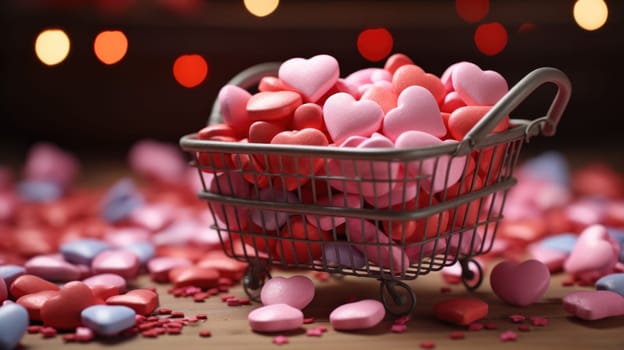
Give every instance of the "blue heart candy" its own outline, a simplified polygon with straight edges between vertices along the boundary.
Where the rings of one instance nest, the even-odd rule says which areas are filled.
[[[95,239],[85,238],[66,243],[60,246],[60,251],[66,261],[77,264],[90,265],[93,258],[101,252],[112,247],[111,245],[103,241]]]
[[[12,303],[0,307],[0,349],[14,349],[17,345],[25,333],[29,324],[29,317],[26,308],[18,304]]]
[[[597,280],[595,285],[597,289],[602,290],[608,290],[619,294],[624,296],[624,273],[617,273],[613,274],[606,275]]]
[[[96,305],[85,308],[81,313],[81,319],[83,324],[98,334],[108,336],[118,334],[118,333],[135,325],[135,318],[136,314],[134,310],[126,306],[116,305]]]
[[[115,223],[127,217],[136,209],[144,204],[144,200],[131,179],[125,178],[127,179],[122,179],[113,185],[105,195],[103,200],[100,213],[103,219],[110,223]]]

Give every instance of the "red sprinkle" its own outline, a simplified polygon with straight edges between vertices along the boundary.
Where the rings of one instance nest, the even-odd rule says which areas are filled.
[[[240,304],[241,305],[251,305],[251,300],[248,298],[240,298],[238,299]]]
[[[315,320],[315,318],[313,317],[306,317],[308,318],[304,318],[303,321],[304,324],[310,324],[314,322]]]
[[[451,340],[458,340],[465,339],[465,335],[463,332],[459,331],[453,331],[455,332],[451,332],[449,336]]]
[[[170,317],[173,318],[183,318],[185,316],[183,312],[179,311],[176,311],[172,312]]]
[[[208,318],[208,315],[204,314],[198,314],[194,317],[198,317],[196,318],[204,320]]]
[[[421,348],[426,349],[432,349],[436,347],[436,346],[435,342],[431,341],[423,341],[419,344]]]
[[[516,341],[517,339],[517,335],[515,332],[511,331],[508,330],[500,334],[499,339],[504,342],[509,341]]]
[[[218,288],[219,293],[220,292],[224,292],[225,293],[229,291],[229,290],[228,286],[224,285],[220,285]]]
[[[393,324],[391,327],[391,331],[394,333],[402,333],[406,331],[407,331],[407,326],[404,324]]]
[[[228,298],[226,302],[228,306],[240,306],[241,304],[239,300],[240,299],[234,298],[230,298],[229,300]]]
[[[32,325],[27,327],[27,332],[30,334],[35,334],[40,332],[42,327],[37,325]]]
[[[57,330],[51,327],[43,327],[42,329],[41,327],[40,333],[42,334],[43,338],[51,338],[56,336],[57,334]]]
[[[483,329],[484,327],[485,326],[481,323],[473,323],[469,325],[467,329],[469,330],[467,331],[479,331]]]
[[[330,278],[330,274],[326,272],[322,271],[315,271],[313,275],[316,279],[322,282],[325,282],[329,280]]]
[[[510,315],[509,318],[513,323],[520,323],[526,320],[526,317],[522,315],[514,314],[512,315]]]
[[[449,293],[453,290],[450,287],[444,286],[440,288],[440,293],[444,294],[445,293]]]
[[[321,329],[315,327],[307,330],[306,333],[307,336],[314,336],[318,337],[322,336],[323,332]]]
[[[137,314],[135,316],[135,321],[137,324],[140,323],[144,322],[146,319],[147,318],[143,315]]]
[[[172,335],[178,335],[182,333],[182,329],[180,328],[171,328],[167,329],[167,334]]]
[[[393,324],[404,325],[408,323],[408,321],[412,318],[408,315],[404,316],[403,316],[395,320],[394,320]]]
[[[518,330],[522,332],[529,332],[531,331],[531,327],[530,326],[526,324],[523,324],[518,326]]]
[[[76,334],[70,333],[72,334],[64,334],[62,337],[63,341],[68,342],[75,342],[76,340]]]
[[[163,315],[167,315],[172,313],[172,310],[168,308],[161,308],[158,310],[158,314]]]
[[[155,322],[159,320],[160,319],[156,316],[149,316],[151,317],[147,317],[146,321],[151,322]]]
[[[281,336],[277,336],[272,339],[272,343],[278,345],[282,345],[290,343],[288,337],[279,335]]]
[[[562,280],[561,283],[561,285],[565,287],[569,287],[574,286],[575,282],[573,278],[569,278],[571,279]]]
[[[189,317],[185,319],[188,323],[196,323],[200,320],[196,317]]]
[[[222,302],[226,302],[230,299],[237,299],[234,295],[226,294],[227,295],[222,295],[220,298]]]
[[[146,330],[141,333],[143,337],[150,338],[154,338],[158,337],[159,334],[158,333],[153,331],[154,330]]]
[[[544,327],[548,325],[548,319],[538,316],[533,316],[531,317],[530,318],[531,324],[534,326],[540,327]]]
[[[211,331],[207,330],[202,330],[199,332],[199,336],[202,337],[211,337]]]

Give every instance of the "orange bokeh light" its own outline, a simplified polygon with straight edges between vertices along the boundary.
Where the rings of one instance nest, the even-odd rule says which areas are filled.
[[[503,51],[507,44],[508,38],[507,32],[504,26],[500,23],[496,22],[481,24],[476,29],[474,37],[475,43],[479,51],[486,55],[491,56],[495,55]]]
[[[366,59],[373,62],[379,61],[387,57],[393,49],[393,38],[391,33],[385,28],[372,28],[361,31],[357,40],[357,47],[360,54]]]
[[[465,21],[469,23],[475,23],[485,18],[489,11],[489,0],[456,0],[455,6],[457,14]]]
[[[124,57],[127,52],[128,46],[128,40],[122,31],[102,31],[96,37],[94,43],[94,51],[97,58],[102,62],[109,65],[119,62]]]
[[[201,55],[195,54],[180,55],[175,61],[173,67],[173,74],[177,82],[183,86],[189,88],[196,87],[204,81],[208,73],[208,65],[205,59]]]

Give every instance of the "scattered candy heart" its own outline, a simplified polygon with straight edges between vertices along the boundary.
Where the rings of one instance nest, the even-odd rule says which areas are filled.
[[[613,274],[606,275],[597,280],[596,285],[597,290],[608,290],[619,294],[624,297],[624,273],[617,273]]]
[[[303,313],[298,309],[286,304],[272,304],[257,308],[248,314],[248,319],[251,329],[257,332],[281,332],[293,330],[300,328],[303,324]]]
[[[491,272],[490,277],[490,283],[493,291],[500,299],[510,304],[518,306],[526,306],[535,302],[541,298],[547,290],[550,284],[550,272],[547,266],[536,260],[528,260],[518,265],[509,261],[505,261],[497,264]]]
[[[60,290],[59,294],[50,297],[41,307],[41,318],[44,324],[55,328],[59,330],[69,330],[81,325],[81,319],[80,314],[86,307],[94,305],[98,303],[98,301],[89,287],[84,283],[77,281],[73,281],[65,284]]]
[[[377,300],[369,299],[344,304],[338,307],[331,312],[329,318],[332,327],[337,330],[356,330],[372,328],[379,324],[384,318],[386,313],[383,304]]]
[[[111,336],[116,334],[135,325],[135,312],[131,308],[124,306],[98,305],[93,305],[82,310],[81,315],[81,322],[96,333],[102,335]]]
[[[302,310],[313,300],[315,292],[314,283],[307,277],[302,275],[298,275],[287,278],[279,277],[275,277],[268,280],[262,288],[260,296],[261,300],[264,305],[279,304],[286,304],[296,308]]]
[[[616,316],[624,315],[624,297],[614,292],[606,290],[599,290],[597,291],[579,291],[570,293],[563,298],[563,306],[565,311],[574,315],[579,318],[586,320],[596,320]]]
[[[26,331],[29,324],[29,318],[27,310],[23,306],[16,304],[8,304],[0,307],[0,324],[3,324],[0,328],[0,349],[14,349],[22,338]]]
[[[436,303],[433,310],[435,317],[440,320],[449,322],[460,325],[467,325],[484,318],[488,315],[488,304],[478,299],[470,297],[462,297],[449,299]]]
[[[125,294],[112,296],[106,299],[106,305],[122,305],[131,308],[137,314],[146,316],[150,314],[155,310],[159,303],[158,296],[155,292],[145,289],[134,289]]]

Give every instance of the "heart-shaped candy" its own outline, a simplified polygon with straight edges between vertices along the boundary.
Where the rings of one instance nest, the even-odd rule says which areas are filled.
[[[425,132],[437,137],[442,137],[446,135],[447,131],[441,116],[439,107],[434,98],[428,90],[420,86],[410,86],[402,90],[398,98],[398,106],[387,113],[383,121],[383,127],[384,135],[395,141],[403,132],[411,130],[417,130]]]
[[[358,269],[366,266],[367,261],[363,254],[353,246],[344,242],[328,242],[323,247],[322,261],[331,267],[343,267],[355,269]]]
[[[23,266],[7,264],[0,266],[0,279],[3,279],[5,283],[7,288],[10,287],[13,282],[20,276],[26,273],[25,269]]]
[[[435,304],[433,309],[435,317],[440,320],[449,322],[460,325],[468,325],[483,318],[487,317],[489,308],[487,303],[479,299],[468,297],[461,297],[444,300]]]
[[[264,76],[258,84],[258,91],[282,91],[287,90],[292,91],[296,91],[296,89],[290,86],[281,80],[277,77],[273,76]]]
[[[288,213],[277,211],[261,209],[251,209],[251,219],[254,224],[258,226],[263,227],[267,230],[272,231],[280,230],[281,228],[287,221]],[[298,199],[294,193],[271,187],[260,190],[257,196],[257,200],[269,202],[293,203],[297,203]]]
[[[246,108],[249,118],[253,120],[263,120],[267,121],[276,120],[280,120],[291,117],[296,108],[302,103],[301,97],[297,92],[289,91],[284,91],[268,92],[255,93],[248,101]]]
[[[464,102],[456,91],[451,91],[446,94],[443,101],[440,106],[441,112],[447,113],[451,113],[457,109],[466,106],[465,102]]]
[[[219,249],[220,250],[214,250],[207,252],[201,260],[197,262],[196,266],[202,268],[210,268],[218,270],[220,277],[228,278],[234,281],[240,280],[248,265],[247,263],[237,260],[226,255],[223,250]]]
[[[15,279],[15,280],[10,286],[10,294],[15,298],[19,298],[25,295],[38,292],[47,290],[51,290],[58,291],[60,288],[56,285],[41,278],[37,276],[28,274],[24,274]]]
[[[384,319],[386,312],[383,304],[377,300],[371,299],[367,299],[341,305],[331,312],[329,318],[332,327],[337,330],[353,330],[366,329],[374,327],[380,323]]]
[[[47,280],[62,282],[66,282],[79,279],[81,275],[81,272],[78,266],[72,264],[64,260],[62,255],[58,254],[53,254],[49,255],[42,255],[36,256],[26,261],[24,265],[27,273],[41,277]]]
[[[390,111],[397,107],[397,96],[395,92],[390,88],[375,84],[369,87],[362,93],[361,100],[370,100],[376,102],[381,108],[384,114],[386,114]]]
[[[0,327],[0,349],[15,349],[25,333],[29,324],[29,318],[27,310],[23,306],[13,303],[0,306],[0,323],[3,327]]]
[[[321,256],[322,252],[322,242],[331,240],[331,234],[316,227],[310,224],[302,216],[291,216],[288,223],[284,226],[280,233],[281,240],[277,241],[274,249],[277,256],[281,260],[283,264],[301,264],[308,265]]]
[[[596,320],[616,316],[624,315],[624,297],[614,292],[605,290],[598,290],[596,291],[579,291],[570,293],[563,298],[563,307],[565,311],[573,314],[577,317],[586,320]]]
[[[332,139],[335,144],[340,144],[350,136],[363,136],[367,137],[380,128],[383,117],[383,111],[379,105],[374,101],[366,100],[356,101],[354,97],[347,93],[338,93],[329,97],[326,101],[323,107],[323,114],[326,127]]]
[[[169,282],[169,271],[174,268],[178,267],[182,267],[191,266],[192,262],[186,258],[178,257],[160,256],[152,259],[148,262],[147,267],[152,281],[160,283],[164,283]]]
[[[624,273],[615,273],[606,275],[597,280],[596,284],[596,288],[600,290],[608,290],[619,294],[624,297]]]
[[[434,237],[439,234],[446,232],[449,222],[449,215],[447,211],[432,214],[422,219],[402,221],[401,220],[393,221],[387,221],[383,222],[384,231],[396,242],[419,242]],[[417,200],[414,198],[404,203],[397,204],[392,207],[392,211],[403,212],[408,212],[422,208],[426,208],[439,203],[435,198],[431,198],[431,204],[428,193],[421,192]]]
[[[315,103],[305,103],[297,107],[297,108],[294,112],[293,119],[292,123],[295,130],[299,130],[307,128],[311,128],[323,131],[325,128],[323,117],[323,112],[322,107]]]
[[[400,53],[396,53],[390,56],[389,56],[384,65],[384,69],[393,74],[394,74],[399,67],[406,65],[413,65],[414,63],[407,55]]]
[[[193,286],[204,289],[214,288],[218,286],[220,275],[217,269],[193,266],[175,267],[169,271],[169,278],[176,288],[191,286]]]
[[[31,320],[41,321],[41,308],[51,297],[59,295],[61,293],[58,291],[54,291],[49,290],[28,294],[23,296],[17,299],[16,303],[26,308],[28,312],[29,318]]]
[[[508,85],[504,77],[498,73],[490,70],[484,72],[478,65],[468,62],[460,62],[453,67],[452,74],[452,82],[454,89],[458,93],[461,98],[467,105],[486,106],[492,106],[506,94],[508,90]]]
[[[251,95],[248,91],[235,85],[227,84],[221,88],[217,97],[223,121],[234,130],[239,137],[245,135],[250,124],[251,120],[248,115],[246,108]]]
[[[436,103],[442,102],[444,98],[445,92],[444,86],[439,78],[433,74],[427,73],[418,66],[413,64],[411,65],[403,65],[396,70],[393,76],[392,81],[395,91],[400,94],[408,87],[413,86],[420,86],[428,90],[433,97]]]
[[[208,186],[210,192],[222,195],[226,195],[241,198],[249,198],[249,183],[238,173],[229,173],[227,174],[220,174],[214,177]],[[248,224],[248,209],[235,206],[209,202],[210,208],[218,219],[225,224],[232,230],[238,230],[246,228]]]
[[[310,59],[298,58],[292,58],[282,63],[277,74],[281,80],[294,88],[303,95],[308,102],[315,102],[320,98],[335,84],[339,77],[340,73],[338,61],[334,57],[325,54],[312,57]]]
[[[3,278],[0,277],[0,304],[5,301],[8,297],[8,291],[6,283]]]
[[[81,316],[82,323],[98,334],[107,336],[111,336],[116,334],[135,325],[136,319],[136,314],[130,307],[123,306],[99,305],[95,305],[86,308],[82,311]]]
[[[98,239],[88,238],[82,238],[84,239],[79,239],[68,242],[60,246],[60,251],[66,261],[71,263],[89,265],[94,257],[101,252],[111,248],[110,244]]]
[[[60,290],[59,294],[51,297],[45,302],[41,308],[41,318],[45,325],[53,327],[59,330],[70,330],[81,325],[81,313],[86,307],[94,305],[99,302],[89,287],[84,283],[77,281],[73,281],[65,284]]]
[[[528,260],[518,265],[510,261],[504,261],[496,265],[492,271],[490,277],[490,283],[493,291],[500,299],[512,305],[521,306],[526,306],[535,302],[541,298],[547,290],[550,284],[550,272],[547,266],[541,262],[536,260]]]
[[[124,278],[129,279],[135,278],[138,274],[139,268],[139,262],[138,258],[135,254],[128,251],[120,250],[107,250],[98,254],[93,260],[91,266],[93,273],[97,274],[106,273],[113,273],[119,275]]]
[[[286,304],[272,304],[256,308],[248,314],[248,319],[251,329],[257,332],[283,332],[298,329],[303,325],[303,313],[298,309]]]
[[[463,140],[464,136],[482,119],[491,108],[490,106],[466,106],[458,108],[451,113],[448,122],[448,130],[451,136],[456,140]],[[506,115],[491,132],[496,133],[504,131],[509,128],[509,119]]]
[[[576,274],[589,274],[602,275],[611,271],[618,261],[620,253],[620,245],[609,235],[606,227],[601,225],[596,224],[588,227],[583,230],[579,236],[575,245],[564,265],[564,270],[569,273]]]
[[[268,280],[262,288],[260,296],[263,305],[280,304],[286,304],[296,308],[302,310],[313,300],[315,293],[314,283],[307,277],[302,275],[296,275],[288,278],[280,277],[274,277]]]
[[[138,314],[147,316],[152,313],[158,305],[159,301],[158,294],[148,289],[137,289],[129,291],[125,294],[112,296],[106,299],[106,305],[120,305],[128,307],[135,311]]]
[[[383,268],[390,269],[393,273],[398,274],[406,270],[409,266],[409,259],[400,245],[392,245],[389,237],[372,223],[363,219],[354,219],[348,218],[346,224],[346,233],[349,241],[354,243],[353,246],[362,252],[368,260]],[[363,245],[356,243],[367,243]]]
[[[317,200],[316,204],[323,206],[328,206],[342,208],[362,208],[362,204],[359,196],[351,194],[339,193],[331,195],[331,199],[328,197],[322,197]],[[345,217],[335,216],[306,215],[306,220],[311,224],[325,231],[329,231],[347,221]]]

